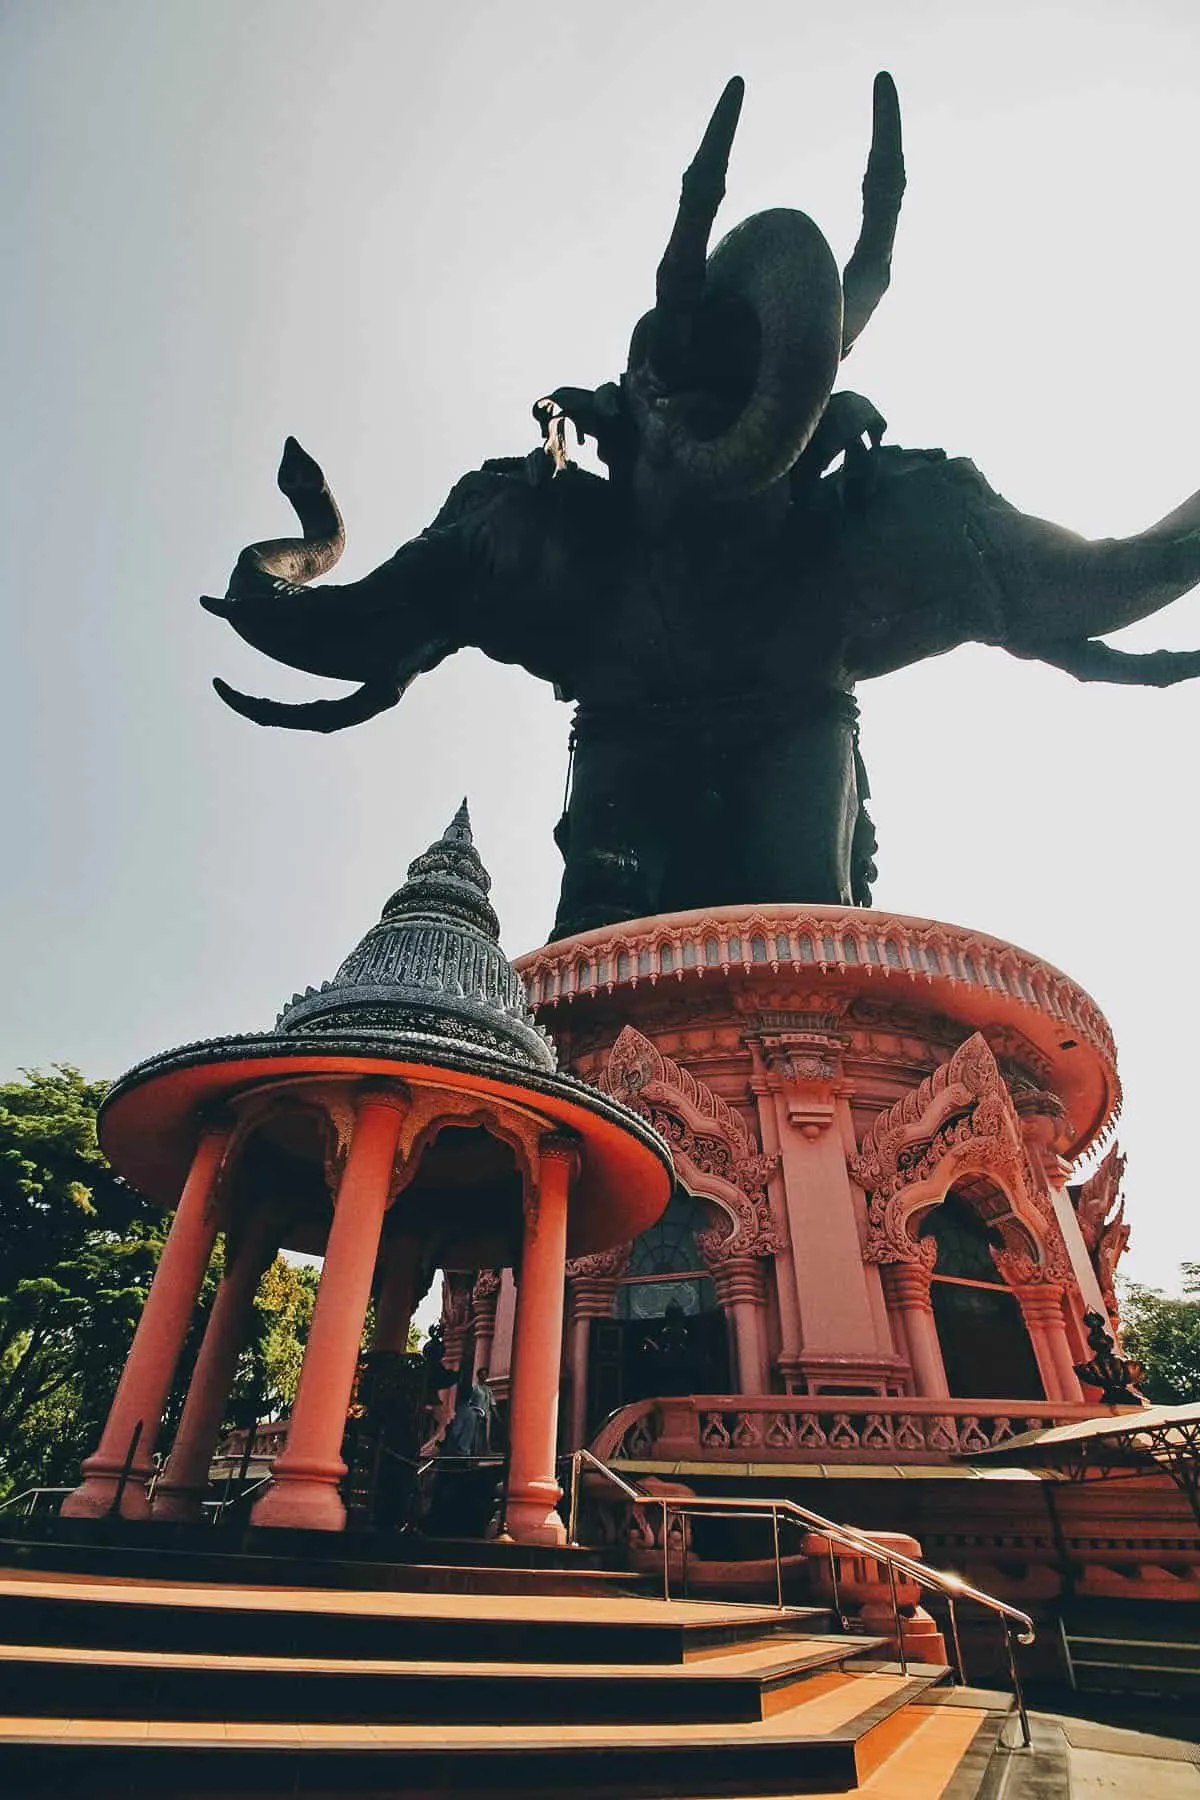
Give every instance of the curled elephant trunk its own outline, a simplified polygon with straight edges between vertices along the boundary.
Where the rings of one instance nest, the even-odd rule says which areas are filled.
[[[644,320],[631,345],[628,391],[642,459],[651,487],[666,484],[696,498],[741,497],[757,493],[785,475],[811,438],[827,403],[841,356],[843,294],[835,258],[819,229],[805,214],[785,208],[757,214],[726,235],[706,263],[703,295],[692,320],[686,365],[672,370],[672,389],[664,393],[653,360],[654,330]]]
[[[241,553],[230,578],[228,594],[236,598],[251,598],[270,589],[272,582],[306,583],[320,577],[336,565],[346,545],[343,519],[318,464],[291,435],[286,440],[277,476],[277,486],[293,507],[302,529],[302,537],[265,540],[248,546]]]

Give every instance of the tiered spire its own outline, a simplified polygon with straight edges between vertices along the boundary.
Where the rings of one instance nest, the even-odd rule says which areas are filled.
[[[279,1017],[277,1028],[285,1034],[379,1040],[446,1040],[541,1068],[554,1068],[557,1060],[545,1032],[534,1024],[528,1009],[523,984],[499,947],[499,920],[487,896],[492,882],[475,848],[466,798],[440,838],[409,865],[406,882],[387,901],[380,919],[340,967],[332,981],[295,997]]]

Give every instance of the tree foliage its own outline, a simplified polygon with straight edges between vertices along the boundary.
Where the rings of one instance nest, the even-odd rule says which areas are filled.
[[[1132,1283],[1124,1284],[1121,1312],[1124,1353],[1141,1363],[1145,1374],[1140,1388],[1152,1403],[1169,1405],[1200,1401],[1200,1262],[1181,1265],[1183,1296],[1171,1298],[1159,1290]]]
[[[112,1391],[113,1374],[123,1359],[153,1274],[161,1242],[161,1215],[110,1170],[96,1143],[96,1113],[106,1088],[61,1065],[0,1086],[0,1484],[57,1483],[94,1444]]]
[[[118,1177],[99,1150],[95,1121],[107,1084],[87,1080],[76,1068],[60,1065],[0,1086],[0,1494],[32,1485],[61,1486],[76,1480],[80,1461],[96,1446],[160,1253],[170,1219]],[[284,1413],[294,1398],[319,1272],[277,1259],[263,1277],[256,1303],[254,1329],[240,1363],[225,1423],[239,1424]],[[165,1412],[160,1448],[168,1448],[224,1263],[220,1242],[202,1291]]]

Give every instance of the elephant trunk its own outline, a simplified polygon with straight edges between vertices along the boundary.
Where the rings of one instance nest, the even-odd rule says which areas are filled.
[[[1034,655],[1039,643],[1100,637],[1147,618],[1200,584],[1200,496],[1199,492],[1141,534],[1122,539],[1088,540],[1044,520],[1021,515],[1004,504],[990,510],[986,529],[1009,592],[1010,644]]]
[[[287,437],[277,476],[278,487],[293,507],[302,528],[302,537],[266,540],[248,546],[241,553],[230,578],[228,594],[241,599],[271,591],[274,582],[307,583],[328,572],[339,560],[346,544],[342,517],[318,464],[291,436]]]
[[[640,324],[631,346],[627,391],[639,443],[639,487],[698,500],[749,497],[785,476],[812,436],[831,393],[840,358],[842,335],[842,288],[834,256],[819,229],[803,212],[776,209],[753,216],[727,235],[707,261],[702,301],[691,322],[689,366],[665,393],[653,358],[659,323],[657,311]]]

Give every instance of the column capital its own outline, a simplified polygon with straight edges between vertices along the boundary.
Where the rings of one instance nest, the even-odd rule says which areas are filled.
[[[1044,1282],[1046,1283],[1013,1285],[1012,1290],[1015,1294],[1022,1312],[1027,1320],[1033,1319],[1045,1323],[1062,1323],[1062,1301],[1065,1290],[1060,1282]]]
[[[611,1318],[619,1284],[616,1277],[583,1277],[571,1279],[569,1283],[572,1320],[576,1321],[594,1318]]]
[[[360,1113],[369,1107],[388,1108],[402,1115],[410,1109],[411,1095],[406,1085],[398,1080],[373,1077],[360,1084],[354,1091],[355,1112]]]
[[[908,1310],[932,1311],[931,1290],[932,1269],[923,1261],[895,1261],[880,1264],[880,1273],[887,1301],[894,1306]]]
[[[709,1266],[709,1273],[722,1307],[741,1303],[762,1307],[766,1306],[765,1261],[751,1253],[728,1257]]]
[[[539,1140],[539,1158],[543,1161],[561,1161],[570,1165],[572,1174],[579,1161],[579,1140],[572,1134],[563,1131],[544,1134]]]

